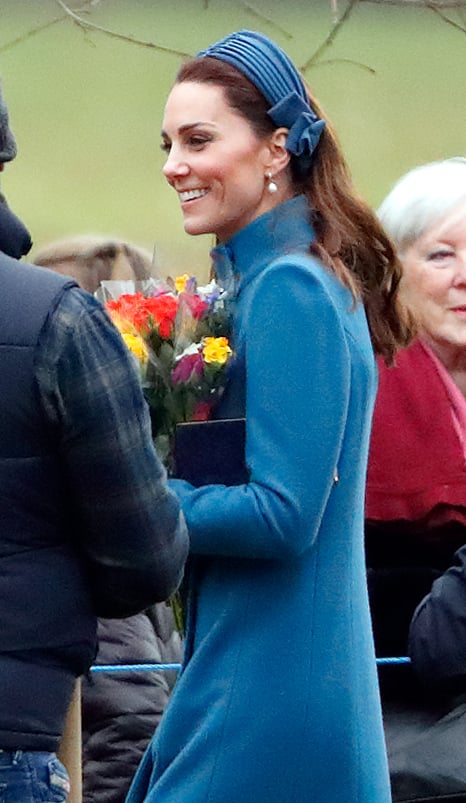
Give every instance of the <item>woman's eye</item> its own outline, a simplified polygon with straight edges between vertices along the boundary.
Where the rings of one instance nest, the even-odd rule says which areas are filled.
[[[442,262],[446,260],[450,259],[454,257],[455,253],[452,249],[448,249],[438,249],[429,253],[427,257],[428,261],[436,263]]]
[[[180,147],[190,148],[195,150],[199,150],[203,148],[205,144],[211,141],[211,137],[196,134],[188,137],[184,142],[180,143]],[[172,142],[166,140],[162,140],[160,147],[163,152],[167,154],[170,153],[172,146]]]
[[[188,143],[192,147],[198,149],[202,148],[204,145],[210,141],[210,138],[203,136],[196,135],[190,137]]]

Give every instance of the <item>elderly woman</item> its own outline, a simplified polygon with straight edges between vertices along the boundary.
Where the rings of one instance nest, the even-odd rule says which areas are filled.
[[[455,158],[429,164],[413,169],[398,182],[379,208],[379,217],[396,244],[403,266],[402,297],[417,319],[420,335],[409,347],[398,354],[394,369],[379,363],[379,390],[373,423],[366,496],[366,545],[376,643],[379,655],[406,654],[406,639],[411,616],[416,605],[429,590],[434,578],[450,564],[453,553],[466,539],[466,178],[466,159]]]
[[[379,217],[395,243],[403,266],[401,296],[417,320],[419,336],[408,348],[398,353],[393,369],[379,363],[379,389],[373,423],[366,496],[366,547],[371,607],[378,656],[412,654],[412,666],[383,667],[380,672],[385,719],[385,725],[394,801],[435,799],[441,794],[459,794],[450,800],[466,800],[466,744],[455,732],[456,717],[449,715],[447,730],[442,716],[446,700],[431,690],[425,692],[412,668],[428,683],[461,675],[458,665],[466,653],[458,646],[462,636],[458,628],[466,614],[461,597],[461,568],[452,569],[434,584],[434,590],[419,607],[411,627],[411,644],[407,638],[414,611],[436,580],[453,562],[453,556],[466,540],[466,159],[454,158],[417,167],[399,180],[379,209]],[[460,567],[464,549],[458,555]]]

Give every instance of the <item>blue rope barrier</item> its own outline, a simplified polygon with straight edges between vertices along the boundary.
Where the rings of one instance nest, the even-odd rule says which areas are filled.
[[[95,673],[110,672],[137,671],[158,671],[179,670],[181,665],[178,663],[150,663],[148,664],[133,664],[111,665],[97,665],[91,666],[90,671]]]
[[[182,666],[178,663],[150,663],[146,664],[132,664],[110,665],[94,665],[89,670],[94,673],[109,673],[133,671],[179,671]],[[400,664],[410,663],[409,657],[385,657],[376,659],[377,665]]]

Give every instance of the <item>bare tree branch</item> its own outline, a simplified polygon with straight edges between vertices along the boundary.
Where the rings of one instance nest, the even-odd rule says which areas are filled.
[[[331,65],[339,63],[342,63],[351,65],[370,73],[370,74],[374,75],[376,74],[376,70],[368,65],[351,59],[343,58],[337,58],[333,59],[327,59],[321,60],[317,63],[312,65],[314,70],[322,66]]]
[[[466,26],[456,22],[448,17],[436,6],[431,3],[428,3],[427,6],[430,10],[437,14],[443,21],[466,34]]]
[[[461,32],[466,33],[466,24],[462,24],[454,21],[443,13],[444,10],[449,9],[457,10],[459,14],[466,9],[466,0],[360,0],[360,2],[398,6],[424,7],[434,12],[446,23],[452,26]]]
[[[449,17],[442,13],[445,9],[456,9],[459,17],[463,20],[466,9],[466,0],[349,0],[342,15],[338,18],[338,0],[329,0],[332,14],[333,24],[328,36],[308,59],[301,69],[304,74],[311,66],[315,67],[318,62],[327,64],[344,61],[373,73],[371,68],[364,64],[347,59],[338,59],[321,61],[321,57],[325,50],[330,47],[339,32],[346,22],[357,3],[364,3],[383,4],[401,7],[424,7],[434,12],[447,24],[466,34],[466,22],[457,22]],[[62,0],[55,0],[64,13],[53,19],[0,46],[0,53],[4,52],[51,27],[69,18],[84,31],[95,31],[125,42],[149,48],[183,58],[190,57],[192,54],[152,42],[143,40],[111,30],[83,18],[80,14],[89,12],[89,7],[95,5],[100,0],[88,0],[80,8],[72,9]],[[291,39],[292,35],[272,20],[259,12],[245,0],[240,0],[240,4],[247,12],[281,32],[286,38]],[[209,0],[203,0],[203,9],[208,11],[210,4]]]
[[[431,7],[436,9],[462,9],[466,8],[466,0],[433,0],[429,4],[428,0],[359,0],[363,2],[384,5],[402,6],[421,7]]]
[[[191,54],[148,41],[140,40],[131,36],[122,34],[103,27],[84,19],[68,7],[63,0],[56,0],[57,3],[72,20],[76,24],[85,31],[94,30],[119,40],[127,42],[185,58],[191,56]]]
[[[47,29],[59,22],[62,22],[65,18],[64,16],[60,16],[42,25],[37,27],[6,43],[0,47],[0,53],[4,53],[11,48],[22,43],[22,42]]]
[[[349,17],[354,8],[357,4],[359,0],[349,0],[345,10],[342,15],[333,25],[325,40],[319,46],[300,69],[304,73],[312,66],[314,66],[323,53],[333,42],[339,32]]]
[[[290,40],[293,38],[291,33],[290,33],[280,26],[270,18],[264,15],[255,9],[247,2],[240,2],[240,5],[248,12],[255,17],[261,21],[266,23],[282,34],[288,39]]]
[[[63,22],[67,17],[65,13],[45,23],[6,43],[0,47],[0,54],[19,44],[37,34],[53,26],[58,23]],[[83,6],[75,10],[81,12],[85,12],[88,10],[89,6],[93,4],[93,0],[89,0]]]

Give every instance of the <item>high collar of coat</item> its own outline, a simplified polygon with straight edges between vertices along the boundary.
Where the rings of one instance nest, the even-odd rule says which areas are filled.
[[[235,296],[250,281],[275,257],[289,253],[306,253],[316,237],[311,223],[308,202],[304,195],[299,195],[278,205],[253,221],[234,235],[230,240],[215,247],[211,252],[214,270],[218,283],[228,292]]]

